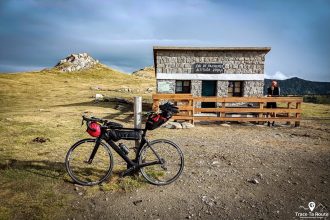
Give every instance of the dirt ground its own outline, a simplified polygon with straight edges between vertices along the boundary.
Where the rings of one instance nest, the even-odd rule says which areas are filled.
[[[129,192],[97,192],[92,196],[84,196],[85,188],[70,184],[66,190],[71,193],[75,191],[82,196],[73,201],[71,211],[66,216],[71,219],[297,219],[295,212],[301,212],[301,206],[307,207],[310,201],[323,205],[328,211],[330,203],[330,148],[329,123],[305,120],[299,128],[280,126],[271,127],[247,124],[231,124],[227,126],[216,124],[198,124],[194,129],[174,130],[161,128],[150,133],[149,139],[166,138],[175,141],[182,149],[185,156],[185,168],[181,177],[175,182],[167,186],[158,186],[148,185]]]

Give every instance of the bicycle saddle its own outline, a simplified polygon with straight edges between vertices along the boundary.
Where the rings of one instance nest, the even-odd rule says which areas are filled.
[[[119,123],[113,122],[111,122],[111,121],[106,124],[107,127],[112,129],[119,128],[123,128],[123,125]]]

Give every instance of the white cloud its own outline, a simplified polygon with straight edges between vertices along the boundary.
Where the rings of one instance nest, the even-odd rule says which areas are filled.
[[[293,76],[288,76],[285,74],[279,71],[278,71],[273,74],[271,74],[265,73],[265,78],[270,79],[284,80],[292,77]]]

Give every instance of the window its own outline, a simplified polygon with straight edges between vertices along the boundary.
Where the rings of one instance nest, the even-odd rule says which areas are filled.
[[[228,88],[228,97],[241,97],[242,95],[242,83],[243,85],[242,81],[229,81]]]
[[[190,81],[186,81],[178,80],[176,82],[176,88],[175,93],[190,93]]]

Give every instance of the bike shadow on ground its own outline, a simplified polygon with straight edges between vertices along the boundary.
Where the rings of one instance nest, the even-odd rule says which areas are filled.
[[[65,168],[65,166],[63,162],[55,162],[44,160],[32,160],[22,161],[14,159],[4,160],[0,165],[0,170],[13,169],[18,170],[22,170],[30,172],[41,176],[57,179],[62,176],[66,173]]]
[[[64,177],[67,172],[65,166],[64,162],[55,162],[44,160],[32,160],[22,161],[14,159],[9,159],[0,163],[0,171],[9,169],[12,170],[18,170],[25,171],[30,173],[44,177],[55,179],[62,179],[64,182],[73,183],[75,182],[68,178]],[[122,167],[119,169],[115,169],[112,171],[112,175],[115,175],[120,176],[126,169]],[[100,171],[97,169],[90,169],[89,167],[89,172],[94,172],[96,173]]]

